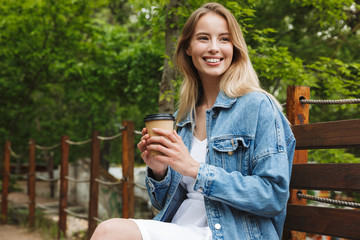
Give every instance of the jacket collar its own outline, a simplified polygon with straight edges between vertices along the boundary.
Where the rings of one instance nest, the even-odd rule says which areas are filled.
[[[230,108],[237,100],[237,98],[233,98],[229,97],[224,93],[221,91],[220,91],[214,104],[212,108],[213,109],[218,107],[221,108]]]
[[[233,98],[229,97],[224,93],[221,91],[220,91],[213,106],[212,105],[212,109],[219,108],[230,108],[237,100],[237,98]],[[178,127],[183,127],[187,124],[191,123],[192,121],[190,113],[189,112],[187,116],[185,119],[178,123],[177,124]]]

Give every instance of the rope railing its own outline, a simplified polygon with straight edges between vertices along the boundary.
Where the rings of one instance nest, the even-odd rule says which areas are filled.
[[[356,208],[360,208],[360,203],[352,202],[348,201],[334,200],[336,199],[318,197],[306,194],[303,194],[302,191],[298,191],[297,194],[298,198],[300,198],[321,202],[331,204],[340,206],[344,206]]]
[[[300,99],[300,103],[305,104],[360,104],[360,99],[348,99],[330,100],[323,100],[305,99]]]
[[[135,186],[143,190],[147,190],[146,186],[143,186],[139,184],[135,183],[134,182],[134,186]]]
[[[50,207],[43,204],[36,203],[36,206],[39,208],[46,210],[52,210],[54,209]]]
[[[318,104],[331,105],[348,104],[360,104],[360,99],[347,99],[329,100],[325,100],[317,99],[319,100],[313,99],[300,99],[299,102],[303,104]],[[286,106],[286,103],[282,103],[284,104],[280,104],[284,107]]]
[[[39,180],[47,182],[55,182],[59,180],[59,178],[45,178],[47,177],[36,176],[36,180]]]
[[[10,145],[8,148],[10,152],[11,156],[17,159],[21,158],[22,156],[23,155],[17,154],[15,153],[11,147]]]
[[[83,141],[81,141],[77,142],[69,140],[64,141],[70,145],[83,145],[91,142],[92,140],[91,138]]]
[[[121,136],[122,136],[122,132],[119,133],[119,134],[112,136],[108,137],[100,136],[96,137],[100,140],[105,141],[109,140],[113,140]]]
[[[95,181],[103,185],[110,186],[114,186],[123,184],[124,180],[125,179],[122,179],[119,181],[112,182],[108,181],[104,181],[97,178],[96,177]],[[135,183],[133,183],[133,185],[143,190],[147,190],[146,186],[143,186],[139,184]]]
[[[85,214],[76,213],[72,211],[67,208],[65,208],[64,211],[69,214],[75,217],[84,219],[88,219],[88,216]]]
[[[105,221],[97,217],[93,217],[94,220],[100,223],[100,222]]]
[[[50,146],[44,146],[36,143],[35,139],[30,139],[29,144],[29,154],[28,169],[29,173],[20,176],[27,179],[31,189],[35,188],[35,183],[37,180],[49,182],[54,182],[59,181],[60,185],[59,201],[58,208],[60,208],[59,217],[59,233],[65,233],[66,213],[72,216],[89,220],[89,233],[93,232],[95,227],[94,223],[104,221],[97,217],[97,209],[90,207],[88,213],[79,215],[79,211],[75,211],[67,206],[67,199],[68,185],[64,182],[69,181],[79,183],[90,183],[95,181],[103,185],[112,186],[127,184],[132,187],[137,187],[143,189],[147,188],[133,182],[135,180],[128,178],[128,172],[133,171],[131,165],[124,163],[133,162],[134,160],[130,153],[134,150],[133,141],[135,134],[141,135],[141,131],[135,131],[133,122],[129,121],[124,121],[124,127],[118,128],[120,131],[112,136],[99,136],[98,131],[93,131],[92,137],[83,141],[72,141],[65,135],[61,137],[61,142]],[[116,139],[123,136],[123,150],[122,155],[124,164],[129,166],[124,178],[120,180],[112,180],[113,182],[104,181],[100,180],[99,173],[100,152],[101,148],[100,141],[106,141]],[[89,179],[78,179],[68,176],[69,149],[69,145],[81,145],[91,143],[92,151],[91,164],[90,168],[91,172]],[[42,175],[37,177],[36,172],[36,151],[46,150],[50,150],[61,147],[59,178],[55,177],[49,172],[49,176]],[[29,212],[29,226],[33,225],[35,217],[34,213],[36,208],[43,209],[46,211],[56,211],[48,206],[41,204],[37,204],[35,200],[35,194],[31,194],[28,201],[18,205],[25,208],[28,204]],[[133,216],[133,203],[130,198],[133,193],[128,189],[121,189],[127,193],[122,196],[124,202],[128,202],[125,206],[122,215],[128,217]],[[6,163],[10,163],[10,158],[22,158],[25,157],[15,153],[11,148],[11,142],[7,140],[5,153]],[[96,206],[98,203],[98,190],[91,188],[90,195],[95,197],[89,199],[90,206]],[[4,179],[17,176],[10,173],[10,169],[6,171]],[[49,164],[48,172],[53,170]]]
[[[90,179],[77,179],[67,176],[65,176],[65,180],[66,178],[67,180],[72,182],[79,183],[90,182]]]
[[[137,130],[136,130],[133,132],[137,135],[142,135],[142,132]]]
[[[47,146],[35,145],[36,147],[36,149],[43,150],[52,150],[60,146],[62,144],[60,143],[50,146]]]
[[[107,140],[112,140],[117,138],[121,136],[122,136],[122,131],[126,130],[126,127],[120,127],[120,133],[116,134],[117,135],[107,137],[103,136],[98,136],[97,138],[100,140],[106,141]]]
[[[104,181],[97,178],[95,178],[95,181],[103,185],[110,186],[114,186],[123,184],[124,180],[122,179],[119,181],[112,182],[108,181]]]

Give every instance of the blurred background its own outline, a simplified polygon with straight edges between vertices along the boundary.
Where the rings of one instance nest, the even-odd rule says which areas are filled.
[[[177,37],[186,19],[192,11],[202,5],[206,1],[142,0],[0,0],[0,147],[7,139],[12,142],[13,152],[27,156],[29,138],[34,138],[38,144],[47,146],[59,143],[61,135],[68,135],[71,140],[77,141],[90,138],[92,130],[99,130],[103,136],[117,134],[123,120],[133,120],[137,130],[142,130],[144,115],[155,112],[173,112],[176,107],[177,95],[181,80],[175,71],[171,60]],[[276,96],[282,104],[286,98],[287,85],[302,85],[311,86],[311,99],[359,98],[360,94],[360,0],[244,0],[240,1],[218,1],[227,7],[236,17],[242,29],[250,51],[251,59],[264,88]],[[314,105],[310,111],[310,123],[325,120],[360,118],[359,106],[355,105]],[[105,167],[112,163],[119,163],[121,154],[119,144],[109,144],[102,145],[102,162]],[[88,150],[80,148],[69,157],[74,160],[87,154]],[[352,156],[347,161],[356,161]]]

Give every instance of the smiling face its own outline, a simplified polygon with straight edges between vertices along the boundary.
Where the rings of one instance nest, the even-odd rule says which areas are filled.
[[[194,33],[191,39],[188,49],[186,50],[186,54],[190,56],[195,67],[198,71],[199,75],[202,80],[207,79],[219,79],[222,74],[228,69],[231,64],[233,56],[233,44],[231,40],[227,21],[220,15],[213,13],[207,13],[199,19],[195,27]]]

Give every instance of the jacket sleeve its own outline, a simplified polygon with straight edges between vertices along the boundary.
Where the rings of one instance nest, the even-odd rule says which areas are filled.
[[[200,165],[194,189],[200,192],[210,199],[224,203],[234,208],[264,217],[273,217],[279,214],[286,206],[289,195],[289,186],[293,152],[295,145],[295,138],[290,142],[285,140],[284,131],[279,112],[273,108],[272,104],[265,100],[260,103],[257,120],[255,135],[250,162],[251,174],[245,175],[238,171],[228,172],[222,168],[204,163]],[[290,148],[292,152],[288,153],[285,144],[294,145]]]
[[[151,169],[147,167],[147,173],[145,181],[149,197],[152,204],[157,210],[161,210],[164,207],[166,200],[167,193],[171,182],[171,171],[169,167],[168,168],[167,173],[164,179],[160,181],[156,181],[152,176],[153,176],[152,171]]]

